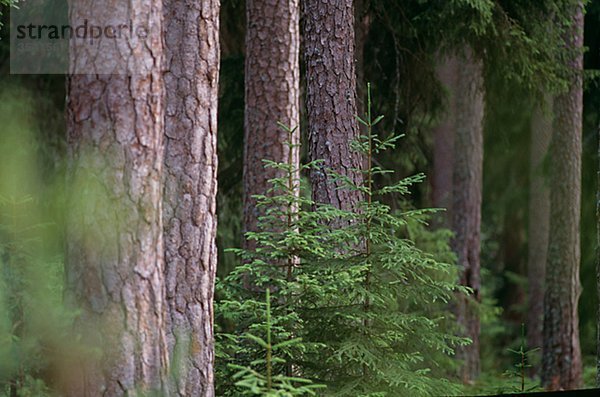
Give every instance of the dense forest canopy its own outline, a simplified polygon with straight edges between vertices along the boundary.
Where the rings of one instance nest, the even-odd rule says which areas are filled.
[[[135,0],[118,2],[1,0],[0,59],[0,396],[110,396],[133,395],[182,396],[364,396],[477,395],[599,387],[600,261],[600,132],[600,1],[596,0],[355,0]],[[50,44],[17,34],[28,26],[49,26],[55,23],[71,26],[73,34]],[[123,35],[112,34],[119,25],[128,26]],[[77,27],[93,30],[80,38]]]

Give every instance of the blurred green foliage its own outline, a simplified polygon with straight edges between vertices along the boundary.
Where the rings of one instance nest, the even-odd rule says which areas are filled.
[[[51,378],[52,369],[58,367],[62,351],[73,344],[67,337],[70,314],[63,307],[63,295],[64,277],[61,247],[61,235],[59,207],[59,186],[55,185],[50,174],[41,172],[40,154],[43,143],[38,136],[38,125],[33,109],[38,105],[26,89],[3,83],[0,98],[0,118],[3,122],[0,144],[0,395],[39,396],[51,395],[46,381]]]

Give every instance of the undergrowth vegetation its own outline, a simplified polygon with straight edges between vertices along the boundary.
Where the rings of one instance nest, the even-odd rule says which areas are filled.
[[[387,195],[407,196],[412,185],[423,181],[423,175],[416,175],[382,187],[374,187],[373,177],[392,172],[373,165],[373,158],[387,149],[393,148],[400,136],[393,134],[381,140],[374,130],[383,117],[371,118],[370,94],[367,114],[359,120],[365,131],[353,148],[364,155],[369,165],[363,172],[364,185],[356,185],[349,179],[330,173],[338,188],[359,191],[364,197],[355,211],[343,210],[313,202],[301,191],[300,175],[319,165],[318,161],[301,165],[299,171],[294,165],[266,161],[264,166],[278,169],[280,177],[271,180],[271,191],[257,199],[265,214],[259,221],[259,230],[245,235],[257,244],[254,250],[234,250],[242,263],[218,284],[217,320],[221,326],[217,339],[217,395],[239,396],[241,386],[260,383],[259,373],[268,372],[281,376],[306,378],[327,387],[318,393],[339,396],[381,396],[458,394],[461,388],[452,382],[457,362],[453,356],[455,348],[470,342],[460,337],[448,308],[457,294],[468,294],[468,290],[457,285],[457,269],[448,244],[449,233],[430,231],[425,224],[435,210],[411,208],[406,200],[404,208],[394,211],[381,200]],[[264,344],[255,342],[271,338],[270,346],[278,346],[279,360],[264,362]],[[265,293],[272,290],[273,298],[268,311],[263,302]],[[241,368],[246,368],[242,385],[233,374]],[[299,388],[306,387],[302,381],[290,381]],[[297,130],[285,128],[290,136]]]

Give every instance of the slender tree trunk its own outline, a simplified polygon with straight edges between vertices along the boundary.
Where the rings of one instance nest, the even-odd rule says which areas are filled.
[[[300,44],[299,23],[299,0],[284,1],[276,0],[247,0],[246,7],[248,24],[246,38],[245,92],[244,165],[243,174],[244,200],[243,231],[256,231],[258,217],[262,214],[253,196],[265,194],[270,187],[269,180],[283,175],[281,171],[264,167],[263,159],[288,164],[290,152],[286,143],[290,140],[287,132],[278,126],[279,122],[290,128],[299,128],[299,99],[300,91],[299,48]],[[299,168],[299,147],[295,146],[291,152],[292,164]],[[299,145],[299,130],[293,134],[292,144]],[[252,248],[252,242],[244,239],[245,248]]]
[[[165,379],[168,363],[165,333],[165,300],[161,211],[161,177],[163,166],[163,111],[164,93],[161,72],[163,53],[161,34],[162,9],[160,0],[131,0],[103,5],[91,0],[71,2],[70,7],[71,26],[91,25],[106,26],[129,21],[135,27],[144,26],[146,36],[124,37],[113,40],[103,40],[97,48],[85,40],[71,39],[72,60],[67,84],[68,182],[70,186],[66,254],[67,300],[81,309],[75,323],[86,349],[76,360],[68,375],[65,395],[77,397],[118,396],[154,391],[166,396]]]
[[[502,232],[499,240],[501,260],[503,264],[503,271],[509,273],[526,276],[526,258],[524,253],[525,239],[524,233],[519,232],[526,229],[523,218],[519,212],[515,211],[505,211],[503,218]],[[499,300],[500,305],[505,308],[502,314],[502,321],[519,327],[526,321],[525,316],[521,309],[527,302],[527,291],[521,283],[508,278],[504,283],[504,287]]]
[[[311,171],[312,194],[315,202],[333,205],[338,208],[349,210],[355,209],[357,204],[361,199],[361,193],[344,188],[340,189],[341,183],[332,180],[331,171],[348,178],[358,186],[362,185],[362,175],[360,171],[363,160],[361,155],[350,148],[351,142],[359,137],[356,101],[356,78],[354,56],[354,13],[352,0],[345,0],[325,2],[314,0],[305,0],[304,5],[304,53],[307,70],[307,110],[310,160],[323,160],[322,168]]]
[[[451,215],[452,203],[454,158],[455,117],[456,107],[456,98],[459,94],[456,89],[457,77],[457,58],[449,56],[442,58],[440,55],[436,71],[439,80],[447,92],[444,113],[438,125],[434,128],[433,135],[433,176],[431,180],[433,206],[437,208],[443,208],[447,211],[439,214],[437,225],[451,228]]]
[[[357,80],[357,104],[358,114],[362,117],[365,113],[365,103],[367,94],[366,91],[368,81],[366,81],[365,72],[365,47],[368,37],[372,20],[371,21],[370,4],[370,0],[355,0],[354,4],[355,12],[355,58],[355,64]]]
[[[548,247],[550,212],[550,196],[546,176],[544,172],[544,161],[547,155],[551,138],[552,120],[551,98],[547,95],[536,106],[532,117],[531,130],[529,219],[528,266],[527,270],[528,284],[527,337],[528,348],[541,348],[543,341],[543,305],[546,258]]]
[[[597,323],[597,354],[596,365],[597,369],[596,378],[596,386],[600,388],[600,125],[599,127],[599,135],[598,140],[599,144],[598,151],[598,169],[597,176],[596,217],[597,227],[596,268],[596,278],[598,302]]]
[[[457,308],[457,320],[464,329],[465,335],[472,339],[473,343],[459,350],[458,355],[464,362],[461,373],[463,380],[469,382],[475,379],[480,372],[479,347],[480,322],[473,304],[480,301],[480,235],[482,188],[483,144],[484,93],[483,68],[481,60],[477,59],[470,49],[466,49],[457,62],[458,73],[456,86],[457,90],[455,120],[454,164],[453,183],[454,181],[452,215],[454,232],[453,247],[457,254],[460,270],[460,284],[474,289],[471,296],[461,298]]]
[[[542,378],[543,385],[550,390],[571,389],[581,386],[582,365],[579,338],[578,315],[578,301],[580,293],[579,271],[580,261],[580,241],[579,230],[580,222],[582,127],[583,92],[582,87],[583,59],[582,53],[578,53],[568,65],[572,70],[568,91],[556,97],[554,103],[554,120],[551,146],[550,219],[550,232],[546,274],[546,287],[544,303],[544,316]],[[583,2],[577,2],[572,8],[572,24],[568,29],[565,42],[570,49],[581,52],[583,44]]]
[[[166,61],[165,83],[166,91],[164,205],[163,217],[165,242],[166,282],[168,309],[168,345],[173,364],[174,386],[171,393],[180,396],[214,396],[214,375],[213,295],[217,260],[216,237],[217,224],[216,211],[217,177],[217,110],[220,51],[219,44],[219,0],[163,0],[164,6]]]

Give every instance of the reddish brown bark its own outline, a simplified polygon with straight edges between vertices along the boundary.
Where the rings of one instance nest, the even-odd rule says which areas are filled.
[[[456,97],[453,188],[452,227],[455,234],[452,244],[457,255],[460,268],[460,284],[471,288],[474,292],[468,297],[461,297],[456,310],[458,323],[464,328],[465,335],[472,340],[472,344],[458,350],[458,355],[464,362],[461,372],[461,376],[465,382],[473,381],[480,373],[479,346],[480,323],[474,303],[479,302],[481,285],[480,274],[480,235],[482,188],[484,95],[482,62],[467,48],[463,54],[459,54],[457,69]]]
[[[436,68],[436,72],[440,82],[447,92],[443,115],[438,125],[434,128],[433,135],[433,176],[431,180],[433,206],[437,208],[444,208],[445,212],[440,214],[440,225],[449,227],[452,219],[451,215],[453,183],[453,171],[455,123],[456,101],[456,96],[460,94],[456,91],[457,75],[457,61],[454,57],[448,56],[439,58],[439,63]]]
[[[542,347],[544,283],[549,232],[550,210],[550,199],[548,185],[543,165],[547,155],[552,132],[552,118],[551,99],[547,96],[535,107],[531,125],[530,176],[529,222],[528,263],[527,274],[528,282],[527,340],[529,348]]]
[[[72,39],[70,74],[67,81],[68,180],[70,189],[66,246],[67,300],[81,310],[75,322],[85,347],[98,350],[84,350],[67,373],[66,396],[117,396],[148,392],[166,393],[165,380],[168,364],[165,333],[165,303],[161,209],[161,177],[163,166],[163,104],[161,18],[162,9],[160,0],[111,3],[110,7],[91,0],[72,2],[70,6],[71,26],[78,26],[86,22],[100,26],[131,21],[132,25],[146,27],[147,37],[125,37],[103,48],[101,53],[86,41]],[[80,74],[110,69],[120,74]]]
[[[365,78],[365,48],[371,26],[372,20],[370,9],[370,0],[355,0],[354,4],[355,10],[355,61],[357,88],[357,104],[358,114],[362,117],[365,113],[367,90],[367,82]]]
[[[256,231],[257,219],[264,211],[256,207],[256,199],[252,196],[266,194],[271,185],[267,182],[271,179],[282,176],[282,172],[264,166],[263,159],[290,164],[290,150],[286,144],[290,139],[288,133],[278,125],[278,121],[289,128],[299,128],[299,83],[300,79],[299,62],[299,0],[247,0],[246,7],[248,25],[246,36],[245,91],[244,167],[243,171],[244,203],[243,232]],[[297,168],[299,164],[299,147],[295,146],[291,152],[291,163]],[[298,129],[294,134],[291,144],[298,145],[300,133]],[[246,248],[250,248],[252,242],[244,239]]]
[[[217,226],[216,207],[217,181],[217,112],[219,65],[219,0],[164,0],[164,10],[166,57],[165,81],[166,91],[164,205],[165,267],[167,300],[168,304],[167,335],[174,377],[171,395],[184,396],[214,396],[214,375],[213,295],[217,262],[216,235]]]
[[[361,193],[348,189],[340,189],[341,184],[332,180],[331,171],[349,178],[355,184],[361,187],[363,178],[360,169],[363,162],[362,156],[350,149],[350,143],[359,137],[356,101],[356,77],[354,59],[354,17],[353,2],[349,0],[326,2],[314,0],[307,0],[303,3],[304,22],[303,31],[307,86],[306,96],[309,142],[309,154],[311,160],[323,160],[322,168],[311,171],[311,178],[313,199],[318,203],[330,204],[338,208],[353,210],[361,199]]]
[[[546,287],[544,303],[544,316],[542,378],[543,386],[550,390],[573,389],[581,386],[582,365],[579,338],[578,315],[578,301],[581,290],[579,278],[580,254],[580,244],[579,227],[580,223],[582,128],[583,90],[582,86],[583,62],[582,50],[583,42],[583,2],[577,2],[572,9],[572,20],[565,36],[565,42],[568,48],[579,52],[567,65],[572,70],[568,90],[554,98],[554,118],[552,138],[550,150],[551,159],[550,204],[550,232],[546,271]]]

